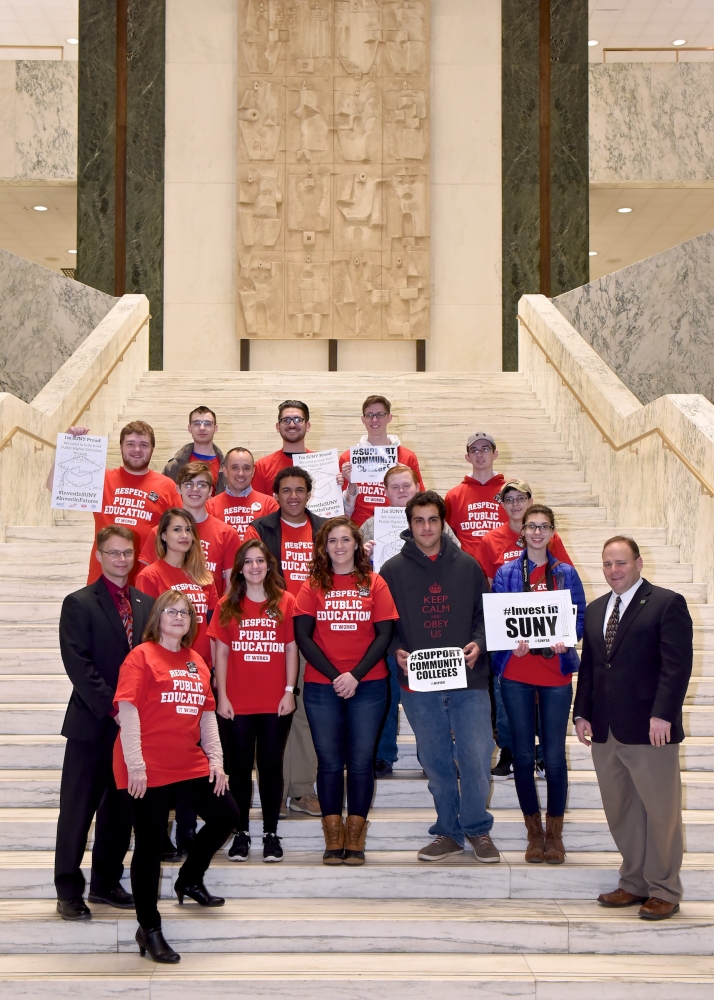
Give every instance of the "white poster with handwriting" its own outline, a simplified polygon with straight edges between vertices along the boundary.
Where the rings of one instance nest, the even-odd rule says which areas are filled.
[[[350,448],[350,458],[351,466],[350,481],[356,484],[381,484],[387,471],[397,464],[398,445],[381,446],[359,445]]]
[[[374,511],[374,536],[373,569],[378,573],[384,563],[402,550],[405,541],[400,537],[402,532],[407,528],[406,508],[394,507],[376,507]]]
[[[547,647],[561,642],[570,648],[577,643],[572,597],[569,590],[515,593],[498,593],[484,594],[483,602],[487,647],[488,651],[515,649],[521,640],[527,641],[530,647]]]
[[[322,451],[298,454],[293,455],[294,464],[308,472],[312,478],[313,482],[311,498],[307,506],[317,516],[328,518],[344,515],[344,507],[341,488],[336,479],[339,469],[337,448]]]
[[[51,501],[52,509],[79,510],[95,512],[101,511],[105,475],[108,438],[88,435],[74,436],[70,434],[60,433],[57,438],[54,478]]]

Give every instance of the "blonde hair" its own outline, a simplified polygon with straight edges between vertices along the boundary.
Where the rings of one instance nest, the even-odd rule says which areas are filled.
[[[179,508],[170,508],[163,513],[158,526],[155,545],[158,558],[163,560],[166,556],[167,546],[162,536],[170,525],[172,518],[181,517],[191,529],[193,542],[186,554],[181,568],[194,583],[203,586],[213,583],[213,576],[207,567],[195,520],[189,511]]]

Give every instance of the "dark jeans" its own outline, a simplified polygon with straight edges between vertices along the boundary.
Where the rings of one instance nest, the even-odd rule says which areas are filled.
[[[398,666],[395,658],[392,655],[385,657],[389,671],[389,703],[375,755],[377,760],[382,760],[392,763],[396,762],[398,758],[398,747],[397,743],[399,708],[401,697],[401,690],[398,679]]]
[[[130,809],[135,838],[135,844],[131,868],[131,882],[139,925],[146,930],[161,927],[161,918],[157,907],[162,853],[169,812],[174,794],[190,805],[206,824],[199,830],[177,877],[183,885],[191,885],[201,882],[214,854],[224,844],[232,830],[239,825],[238,809],[230,791],[221,796],[214,795],[214,785],[204,777],[147,789],[143,799],[132,798],[125,789],[122,794]]]
[[[86,882],[80,868],[92,820],[96,816],[90,888],[97,892],[109,892],[117,886],[123,874],[123,859],[129,847],[131,832],[131,818],[125,802],[116,788],[112,768],[113,744],[119,733],[119,727],[112,723],[113,728],[108,730],[103,739],[97,742],[68,739],[66,744],[61,782],[55,858],[55,884],[58,898],[65,900],[83,896]]]
[[[568,783],[567,765],[565,745],[572,699],[572,684],[554,687],[532,685],[501,678],[501,691],[510,722],[515,784],[520,806],[525,816],[540,812],[534,773],[535,723],[536,692],[538,696],[540,723],[540,734],[546,773],[547,797],[547,811],[550,816],[561,817],[565,811]]]
[[[283,757],[293,715],[282,716],[272,713],[266,714],[236,715],[223,730],[224,740],[228,745],[228,769],[231,790],[238,806],[240,821],[237,830],[249,831],[249,816],[253,791],[252,773],[254,760],[257,764],[258,778],[264,833],[276,833],[283,790]]]
[[[347,767],[347,800],[348,814],[367,817],[374,793],[374,778],[373,765],[374,751],[387,706],[387,678],[379,680],[360,682],[352,699],[339,698],[331,684],[306,682],[304,686],[304,703],[318,760],[317,791],[323,816],[342,814],[345,791],[344,771]]]

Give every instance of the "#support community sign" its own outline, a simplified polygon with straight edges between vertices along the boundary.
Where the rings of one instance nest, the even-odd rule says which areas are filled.
[[[409,689],[415,691],[428,691],[460,689],[467,687],[466,666],[463,649],[456,647],[442,647],[430,649],[416,650],[409,654],[407,661],[407,672]]]

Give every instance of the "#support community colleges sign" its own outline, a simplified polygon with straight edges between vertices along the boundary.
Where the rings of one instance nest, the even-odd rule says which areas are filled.
[[[416,650],[409,654],[407,661],[407,672],[409,688],[414,691],[426,691],[460,689],[467,687],[466,668],[464,653],[460,647],[443,647],[430,649]]]
[[[549,647],[561,642],[570,647],[576,644],[575,618],[570,590],[561,591],[485,594],[483,598],[484,618],[488,651],[515,649],[520,641],[527,641],[531,647]]]

